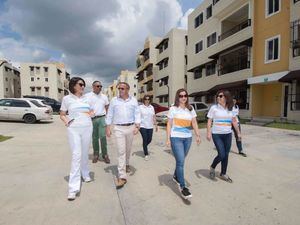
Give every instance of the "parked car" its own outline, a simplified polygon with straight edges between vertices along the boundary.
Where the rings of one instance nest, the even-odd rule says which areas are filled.
[[[52,111],[49,107],[41,105],[36,101],[23,98],[9,98],[5,99],[0,99],[0,120],[20,120],[25,122],[26,123],[34,123],[37,121],[44,120],[48,120],[52,119]]]
[[[150,104],[154,107],[155,113],[156,114],[160,112],[167,111],[170,109],[168,107],[162,106],[156,103],[152,103]]]
[[[61,103],[54,99],[48,97],[42,96],[36,96],[26,95],[22,97],[26,98],[30,98],[43,100],[42,101],[43,103],[47,105],[51,106],[54,112],[58,112],[60,111]]]
[[[197,114],[197,120],[199,121],[203,121],[207,119],[207,114],[209,109],[208,105],[202,102],[190,102],[190,106],[191,104],[195,110]],[[167,117],[168,113],[168,111],[164,111],[156,114],[156,121],[161,124],[166,124],[168,119]]]
[[[43,108],[48,108],[51,112],[52,114],[53,112],[53,110],[51,106],[49,105],[44,104],[43,101],[44,100],[39,99],[25,98],[28,100],[32,103],[38,107]]]

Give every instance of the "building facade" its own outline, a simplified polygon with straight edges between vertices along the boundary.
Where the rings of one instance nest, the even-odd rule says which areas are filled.
[[[157,71],[157,66],[155,65],[157,61],[156,56],[157,58],[156,47],[157,45],[162,39],[158,37],[148,37],[145,41],[143,49],[137,56],[136,62],[137,72],[136,78],[138,81],[138,93],[137,98],[140,102],[146,93],[148,95],[151,97],[152,101],[157,102],[157,99],[155,98],[153,88],[154,78],[153,74]]]
[[[22,89],[21,94],[22,96],[29,95],[43,96],[55,99],[61,101],[64,96],[68,94],[68,86],[70,78],[70,74],[66,70],[63,64],[59,63],[21,63],[21,85]]]
[[[3,59],[4,60],[0,60],[0,98],[17,98],[21,97],[21,88],[20,73],[19,69],[15,67],[10,63]]]
[[[166,34],[164,38],[160,41],[156,47],[157,53],[156,71],[154,74],[154,95],[156,99],[153,101],[165,106],[169,106],[174,103],[176,92],[179,88],[186,88],[186,82],[185,75],[186,77],[187,59],[186,51],[187,47],[187,31],[182,29],[178,29],[174,28]]]
[[[238,103],[240,107],[240,114],[244,117],[250,117],[251,112],[250,107],[250,89],[246,79],[252,77],[253,63],[252,65],[253,50],[252,46],[253,38],[253,0],[204,0],[188,17],[188,52],[187,56],[188,60],[188,71],[192,73],[187,77],[187,88],[190,94],[191,100],[204,102],[210,104],[215,103],[215,95],[218,90],[223,89],[227,89],[238,99]]]

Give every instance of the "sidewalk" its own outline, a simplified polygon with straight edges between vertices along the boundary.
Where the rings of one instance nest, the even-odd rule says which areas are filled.
[[[216,154],[213,144],[205,140],[205,130],[201,130],[202,144],[198,146],[193,143],[186,161],[185,170],[185,178],[193,195],[190,202],[182,199],[177,188],[172,179],[175,162],[169,150],[164,146],[165,140],[165,129],[160,129],[154,136],[150,148],[150,161],[143,160],[143,155],[140,134],[135,137],[131,160],[131,167],[132,171],[124,188],[117,191],[114,182],[117,171],[116,150],[114,146],[114,139],[110,137],[108,149],[112,164],[106,164],[102,162],[95,164],[90,163],[90,170],[95,182],[83,183],[80,197],[72,202],[67,201],[67,183],[71,156],[66,137],[66,129],[55,115],[54,122],[29,125],[21,123],[5,122],[0,122],[0,134],[15,137],[0,144],[0,225],[87,225],[91,224],[112,225],[152,225],[156,224],[165,225],[171,224],[236,225],[269,225],[273,224],[292,225],[300,225],[300,177],[299,173],[300,165],[300,132],[243,125],[242,127],[244,147],[249,157],[244,158],[234,153],[230,153],[228,173],[234,181],[232,185],[219,179],[215,182],[208,179],[208,167]],[[234,143],[232,150],[236,152],[236,147]]]

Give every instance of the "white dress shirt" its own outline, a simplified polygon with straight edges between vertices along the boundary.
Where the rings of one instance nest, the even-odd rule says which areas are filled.
[[[106,113],[105,106],[109,105],[109,102],[107,96],[101,93],[97,94],[93,92],[90,92],[86,94],[86,96],[89,100],[93,111],[94,109],[95,115],[96,116],[101,116],[106,115]]]
[[[139,106],[140,111],[141,115],[141,123],[140,127],[148,129],[153,129],[153,117],[155,114],[154,107],[151,105],[147,106],[143,104]]]
[[[125,100],[123,100],[123,99],[119,97],[115,97],[111,100],[106,118],[106,123],[107,125],[116,124],[123,124],[134,123],[139,124],[141,121],[140,111],[138,105],[136,98],[129,96],[130,97]]]

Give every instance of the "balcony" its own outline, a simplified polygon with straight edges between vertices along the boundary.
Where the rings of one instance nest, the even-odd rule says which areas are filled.
[[[229,14],[236,9],[241,7],[241,6],[249,1],[250,0],[221,0],[217,1],[214,2],[217,2],[213,4],[213,16],[217,18],[217,19],[221,19]]]
[[[219,42],[236,33],[250,26],[251,26],[251,19],[248,19],[246,20],[235,26],[234,26],[225,32],[223,32],[220,36],[219,34],[218,40],[219,38]]]
[[[296,20],[296,21],[291,22],[291,46],[293,54],[293,58],[294,57],[300,56],[300,20]]]

